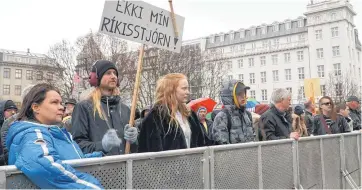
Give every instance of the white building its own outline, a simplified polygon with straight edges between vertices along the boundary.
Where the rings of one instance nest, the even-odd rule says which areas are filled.
[[[204,38],[204,42],[200,42],[201,45],[205,44],[205,51],[217,48],[222,54],[222,58],[227,61],[229,70],[228,77],[242,80],[251,87],[249,97],[253,97],[265,103],[269,102],[272,91],[276,88],[288,88],[293,94],[293,103],[297,103],[305,100],[304,93],[304,79],[309,78],[320,78],[322,94],[325,92],[325,81],[327,80],[329,73],[334,72],[337,76],[347,71],[361,86],[361,44],[358,39],[358,35],[353,19],[356,14],[348,0],[328,0],[320,2],[312,1],[307,7],[307,11],[304,15],[293,20],[288,19],[282,22],[275,22],[271,24],[263,24],[259,26],[253,26],[247,29],[242,29],[214,35]]]

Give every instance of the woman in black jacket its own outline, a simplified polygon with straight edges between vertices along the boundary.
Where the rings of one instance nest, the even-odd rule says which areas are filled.
[[[205,142],[203,133],[197,117],[195,113],[189,110],[189,108],[185,105],[189,98],[189,87],[187,79],[183,74],[174,73],[176,74],[167,74],[158,81],[156,89],[156,100],[155,104],[147,116],[142,122],[141,131],[139,137],[139,143],[138,152],[153,152],[197,147],[204,146]]]
[[[316,135],[334,134],[350,132],[350,130],[347,122],[342,115],[337,115],[337,114],[334,107],[334,104],[331,98],[327,96],[324,96],[319,100],[319,104],[320,114],[314,117],[313,126],[314,131],[313,134]]]

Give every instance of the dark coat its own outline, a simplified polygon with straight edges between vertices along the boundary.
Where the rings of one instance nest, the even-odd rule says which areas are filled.
[[[169,125],[170,117],[165,114],[160,115],[159,111],[157,110],[158,106],[155,106],[144,119],[141,124],[141,131],[138,139],[139,143],[138,152],[154,152],[170,150],[183,149],[187,148],[186,141],[182,129],[174,124]],[[188,119],[190,125],[191,133],[191,139],[190,146],[191,148],[205,146],[205,142],[204,135],[200,126],[199,121],[195,113],[191,111],[191,114]]]
[[[314,117],[312,113],[307,110],[305,110],[305,124],[307,128],[308,134],[309,135],[313,134],[313,117]]]
[[[353,121],[353,130],[360,130],[361,128],[361,112],[357,110],[354,110],[350,109],[350,114],[349,114],[351,118]]]
[[[6,137],[8,133],[8,131],[11,125],[16,119],[18,115],[19,114],[16,114],[11,117],[5,120],[1,128],[1,146],[3,147],[3,151],[0,157],[0,162],[3,162],[0,164],[7,165],[8,163],[8,157],[9,153],[6,144]]]
[[[262,133],[264,137],[264,140],[273,140],[286,139],[290,137],[290,134],[292,130],[292,120],[291,115],[287,114],[283,116],[283,113],[278,110],[277,109],[273,104],[270,109],[263,114],[262,115],[260,119],[262,123]]]
[[[329,128],[332,134],[334,134],[350,132],[349,126],[347,122],[343,116],[339,115],[337,115],[337,118],[335,122],[334,120]],[[327,133],[322,121],[321,120],[322,115],[316,115],[314,118],[313,122],[313,126],[314,130],[313,135],[325,135],[329,133]]]
[[[72,127],[71,131],[73,138],[78,144],[84,153],[91,153],[97,151],[102,151],[108,155],[115,155],[124,154],[124,151],[126,142],[124,139],[124,128],[126,124],[128,124],[130,117],[130,109],[124,104],[120,100],[119,96],[115,96],[111,97],[108,97],[108,107],[107,104],[107,97],[102,97],[101,105],[107,117],[108,125],[106,120],[101,119],[97,111],[94,116],[92,100],[85,100],[78,103],[75,107],[72,116]],[[114,148],[108,153],[103,150],[102,143],[102,139],[104,135],[109,128],[113,128],[116,129],[117,133],[123,144],[120,148]],[[133,145],[131,148],[131,152],[135,152],[137,147]]]
[[[207,128],[207,132],[206,130],[202,123],[200,123],[202,131],[204,134],[205,141],[207,146],[211,146],[214,145],[213,135],[212,133],[213,125],[213,121],[206,119]]]

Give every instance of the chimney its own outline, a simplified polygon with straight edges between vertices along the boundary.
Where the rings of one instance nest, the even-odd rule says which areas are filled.
[[[30,50],[31,49],[27,48],[27,53],[30,54]]]

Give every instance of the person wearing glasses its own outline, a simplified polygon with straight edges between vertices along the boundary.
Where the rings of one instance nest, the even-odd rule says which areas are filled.
[[[350,132],[350,130],[349,126],[347,122],[343,116],[337,114],[335,110],[334,104],[331,98],[327,96],[323,96],[319,101],[319,106],[320,114],[314,117],[313,126],[314,131],[313,132],[314,135],[319,135],[334,134]]]

